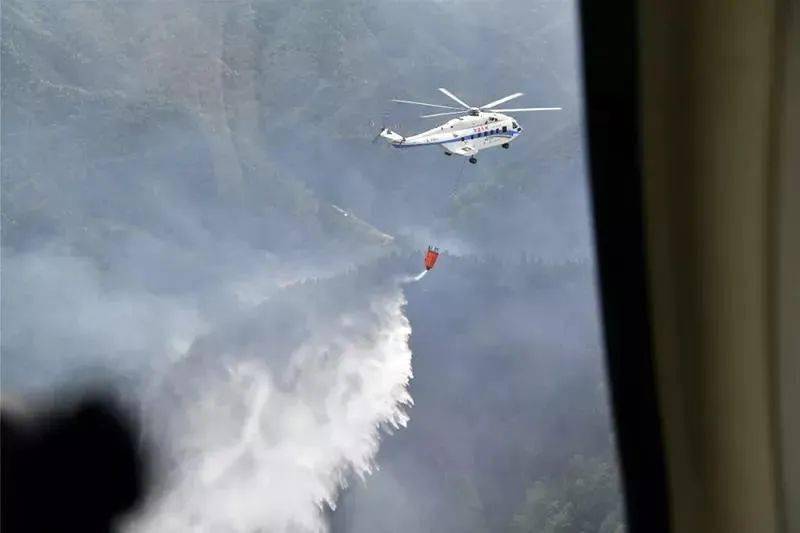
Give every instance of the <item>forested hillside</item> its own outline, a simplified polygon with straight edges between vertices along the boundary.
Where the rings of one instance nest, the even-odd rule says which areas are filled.
[[[325,520],[335,532],[475,531],[620,533],[623,522],[602,358],[583,153],[576,11],[572,1],[425,1],[43,2],[8,0],[2,8],[2,198],[2,386],[8,392],[46,391],[102,377],[122,378],[124,392],[149,407],[142,410],[170,469],[133,531],[161,531],[171,518],[200,529],[311,531],[342,479],[351,482]],[[441,103],[444,86],[475,106],[520,90],[519,106],[561,106],[559,113],[530,113],[517,117],[526,131],[509,149],[481,152],[477,166],[432,148],[406,152],[370,142],[382,124],[407,134],[433,127],[417,110],[388,102],[392,97]],[[431,243],[443,251],[435,270],[415,284],[406,278],[421,271],[421,252]],[[383,435],[378,455],[374,420],[393,433]],[[291,480],[259,475],[279,465]],[[242,452],[244,466],[226,458]],[[215,482],[193,482],[206,472]],[[406,408],[406,385],[414,406]],[[170,426],[189,428],[176,436]]]
[[[593,268],[585,261],[546,266],[519,253],[503,257],[441,258],[441,268],[407,289],[408,317],[411,322],[414,377],[410,389],[414,400],[409,427],[385,439],[377,460],[380,470],[363,483],[356,479],[332,517],[335,532],[461,531],[466,532],[583,532],[616,533],[624,530],[613,437],[611,431],[596,311],[593,305]],[[410,269],[416,258],[409,257],[406,262]]]
[[[65,231],[54,227],[81,226],[86,213],[67,213],[51,196],[69,194],[77,184],[91,184],[109,204],[86,207],[104,221],[126,226],[124,202],[157,206],[165,201],[178,211],[186,202],[241,210],[260,219],[258,235],[250,237],[260,247],[280,249],[327,244],[328,203],[344,206],[389,234],[407,233],[417,241],[436,236],[473,250],[494,242],[561,259],[588,256],[574,12],[567,2],[506,2],[503,9],[461,10],[457,2],[426,3],[337,0],[323,3],[150,3],[7,3],[3,15],[3,139],[6,146],[4,212],[9,243],[22,225],[34,225],[37,232]],[[439,85],[446,85],[476,106],[519,89],[527,94],[520,103],[563,106],[563,112],[522,116],[527,136],[511,150],[486,154],[476,168],[432,150],[401,154],[369,142],[384,120],[410,133],[431,126],[417,111],[389,103],[390,97],[436,99]],[[254,223],[233,221],[226,227],[238,234],[251,234]],[[221,226],[209,215],[204,226]]]

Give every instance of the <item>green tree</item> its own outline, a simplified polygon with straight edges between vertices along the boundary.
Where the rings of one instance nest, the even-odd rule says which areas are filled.
[[[613,465],[605,459],[575,455],[571,459],[566,472],[555,478],[538,480],[527,492],[525,500],[513,517],[509,529],[515,533],[623,533],[625,528],[618,490],[619,484],[617,472]]]

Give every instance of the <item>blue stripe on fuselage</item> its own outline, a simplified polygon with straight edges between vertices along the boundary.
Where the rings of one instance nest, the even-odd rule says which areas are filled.
[[[505,137],[514,138],[512,137],[521,133],[513,130],[507,132],[501,132],[483,137],[484,136],[474,139],[466,139],[466,135],[464,141],[461,141],[461,137],[457,137],[449,140],[425,143],[412,144],[394,143],[391,145],[397,148],[419,147],[426,146],[430,146],[460,142],[467,142],[477,140],[481,138],[500,137]]]

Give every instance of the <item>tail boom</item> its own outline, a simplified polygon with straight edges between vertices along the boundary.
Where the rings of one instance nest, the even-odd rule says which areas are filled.
[[[393,145],[402,145],[405,141],[405,137],[404,137],[397,133],[392,131],[387,128],[383,128],[379,133],[379,137],[383,138],[388,142]]]

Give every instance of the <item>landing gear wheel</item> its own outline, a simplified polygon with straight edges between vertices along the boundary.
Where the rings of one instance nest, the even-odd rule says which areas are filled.
[[[509,143],[505,143],[503,145],[502,143],[502,147],[505,149],[508,149],[510,147]]]
[[[471,157],[470,156],[469,161],[471,164],[475,164],[477,163],[477,159],[475,157]]]
[[[452,153],[450,152],[445,151],[444,154],[447,156],[452,156]]]

